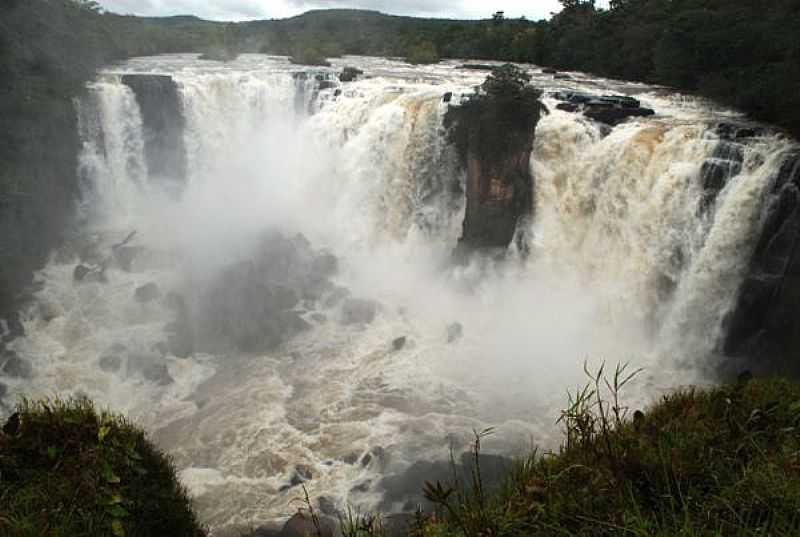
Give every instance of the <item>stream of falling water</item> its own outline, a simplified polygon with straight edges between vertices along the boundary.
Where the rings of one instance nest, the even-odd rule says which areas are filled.
[[[702,168],[720,141],[709,125],[733,115],[695,100],[676,97],[646,86],[593,79],[575,73],[570,81],[554,81],[531,68],[536,86],[632,94],[657,111],[655,117],[623,124],[608,134],[576,115],[552,109],[539,124],[531,163],[536,185],[536,214],[531,224],[532,256],[502,265],[484,262],[454,268],[447,261],[459,237],[464,208],[463,179],[443,133],[444,93],[466,94],[486,76],[451,63],[420,67],[374,58],[348,58],[309,74],[282,59],[247,54],[229,65],[198,61],[193,55],[135,59],[100,74],[79,106],[84,146],[80,161],[84,185],[81,219],[69,252],[60,254],[37,276],[42,286],[25,315],[26,335],[11,347],[34,366],[34,378],[10,384],[11,396],[84,395],[141,423],[174,458],[204,521],[219,531],[267,522],[291,514],[298,489],[287,486],[298,467],[310,468],[309,495],[369,509],[381,503],[380,475],[401,472],[416,460],[444,459],[452,442],[462,446],[473,430],[494,426],[498,432],[485,444],[488,450],[512,455],[558,442],[555,420],[568,391],[584,382],[583,364],[628,362],[646,370],[628,395],[631,404],[644,405],[663,391],[681,384],[706,382],[705,369],[712,364],[724,317],[731,308],[759,227],[763,195],[790,142],[760,137],[742,146],[742,166],[708,208],[702,208]],[[180,358],[158,349],[175,314],[164,301],[135,301],[135,289],[154,281],[163,292],[203,286],[231,262],[245,258],[264,229],[304,235],[314,248],[331,251],[340,259],[335,284],[381,304],[371,324],[342,325],[340,305],[306,301],[298,311],[312,326],[271,352],[254,355],[229,350]],[[120,73],[167,74],[176,82],[182,105],[187,172],[179,199],[148,180],[143,118],[133,91],[121,81]],[[108,268],[106,282],[73,282],[78,252],[119,242],[133,230],[139,254],[132,269]],[[111,349],[124,349],[129,363],[161,353],[173,382],[164,385],[98,365]],[[362,68],[368,76],[342,85],[331,76],[345,64]],[[356,461],[379,446],[386,455],[364,465]],[[463,326],[463,338],[448,342],[447,331],[455,322]],[[392,343],[399,336],[407,339],[399,350]]]

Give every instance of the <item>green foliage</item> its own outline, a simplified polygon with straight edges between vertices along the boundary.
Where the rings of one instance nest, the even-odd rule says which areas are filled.
[[[592,376],[590,384],[574,393],[559,422],[564,426],[565,440],[559,454],[534,455],[518,463],[500,494],[478,504],[474,492],[466,502],[443,486],[428,491],[429,498],[446,507],[447,517],[430,522],[421,534],[427,537],[532,536],[559,535],[589,537],[624,536],[657,537],[787,536],[800,534],[800,385],[784,380],[742,380],[737,384],[707,391],[688,389],[669,394],[647,412],[628,413],[618,394],[634,375],[621,366],[606,380],[602,369]]]
[[[160,537],[166,535],[177,537],[200,537],[206,535],[195,518],[185,491],[180,485],[170,461],[148,441],[144,433],[121,417],[97,412],[87,399],[23,402],[0,434],[0,535],[12,537],[43,536],[94,537],[100,535],[119,537]]]
[[[311,45],[298,48],[298,49],[293,52],[290,59],[291,63],[299,65],[318,66],[323,66],[328,67],[332,64],[327,60],[327,55],[319,48]]]
[[[448,129],[450,139],[455,145],[463,162],[465,162],[469,153],[498,161],[530,148],[533,138],[533,133],[542,113],[546,113],[546,109],[540,100],[541,91],[529,85],[530,77],[525,71],[511,64],[505,64],[493,70],[481,87],[476,89],[475,93],[459,106],[450,108],[445,117],[445,125]]]
[[[406,62],[413,64],[431,64],[438,63],[440,60],[436,47],[432,42],[427,41],[423,41],[412,46],[409,50],[406,56]]]

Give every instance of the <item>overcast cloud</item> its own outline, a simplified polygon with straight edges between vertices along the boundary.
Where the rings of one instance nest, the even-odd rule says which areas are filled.
[[[159,16],[192,14],[203,18],[217,20],[237,20],[281,18],[297,15],[312,9],[329,8],[355,8],[379,10],[385,13],[416,16],[459,18],[489,18],[493,12],[503,9],[508,17],[525,16],[530,19],[548,18],[550,14],[561,9],[558,0],[503,0],[499,1],[476,0],[100,0],[100,4],[109,11],[125,14]]]

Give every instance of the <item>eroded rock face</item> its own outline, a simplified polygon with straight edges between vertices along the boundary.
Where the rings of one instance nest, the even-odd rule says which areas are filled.
[[[731,358],[725,366],[731,374],[746,368],[755,373],[775,373],[800,376],[800,363],[796,353],[800,345],[800,152],[787,157],[779,171],[765,207],[766,218],[751,264],[749,275],[742,284],[737,304],[729,321],[724,351]]]
[[[145,155],[151,180],[183,181],[186,173],[186,155],[183,138],[185,121],[178,86],[170,76],[147,74],[130,74],[122,76],[122,83],[131,88],[141,109],[145,142]]]
[[[529,166],[531,150],[529,146],[524,150],[498,161],[489,161],[472,153],[468,156],[467,171],[467,186],[466,191],[467,203],[462,236],[459,242],[458,253],[464,253],[469,250],[506,249],[511,242],[520,218],[530,213],[533,201],[533,181]]]

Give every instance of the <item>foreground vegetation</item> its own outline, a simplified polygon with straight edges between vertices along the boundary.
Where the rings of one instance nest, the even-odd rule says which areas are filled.
[[[628,413],[616,396],[630,377],[622,368],[607,382],[600,372],[589,386],[572,398],[560,421],[565,430],[564,444],[558,454],[536,454],[518,464],[501,492],[489,498],[481,488],[479,476],[469,476],[456,486],[428,482],[425,495],[439,507],[439,517],[416,532],[427,537],[532,536],[630,536],[653,537],[792,536],[800,534],[800,386],[785,380],[750,380],[743,376],[737,384],[708,391],[685,389],[668,395],[646,412]]]
[[[0,438],[0,535],[11,537],[95,537],[99,536],[128,537],[201,537],[206,534],[197,523],[185,491],[179,484],[170,461],[149,442],[143,432],[120,417],[96,412],[91,403],[82,400],[23,403],[3,428]]]
[[[419,513],[405,530],[392,529],[391,534],[415,537],[564,536],[595,537],[627,536],[640,537],[787,537],[800,534],[800,385],[786,380],[740,378],[738,383],[710,390],[682,389],[668,395],[647,411],[628,412],[618,395],[633,376],[620,367],[608,380],[598,371],[590,384],[573,395],[559,422],[565,430],[564,442],[558,453],[536,453],[517,463],[499,491],[488,491],[481,477],[481,442],[490,431],[477,433],[472,450],[474,464],[458,467],[469,470],[469,475],[454,474],[453,482],[424,483],[424,492],[431,505],[426,514]],[[0,536],[186,536],[204,536],[169,460],[150,444],[143,433],[120,417],[97,412],[87,400],[23,403],[0,432]],[[391,535],[379,518],[348,513],[339,521],[346,537],[374,537]],[[332,530],[319,520],[306,496],[308,523],[304,526],[311,535],[328,535]]]

